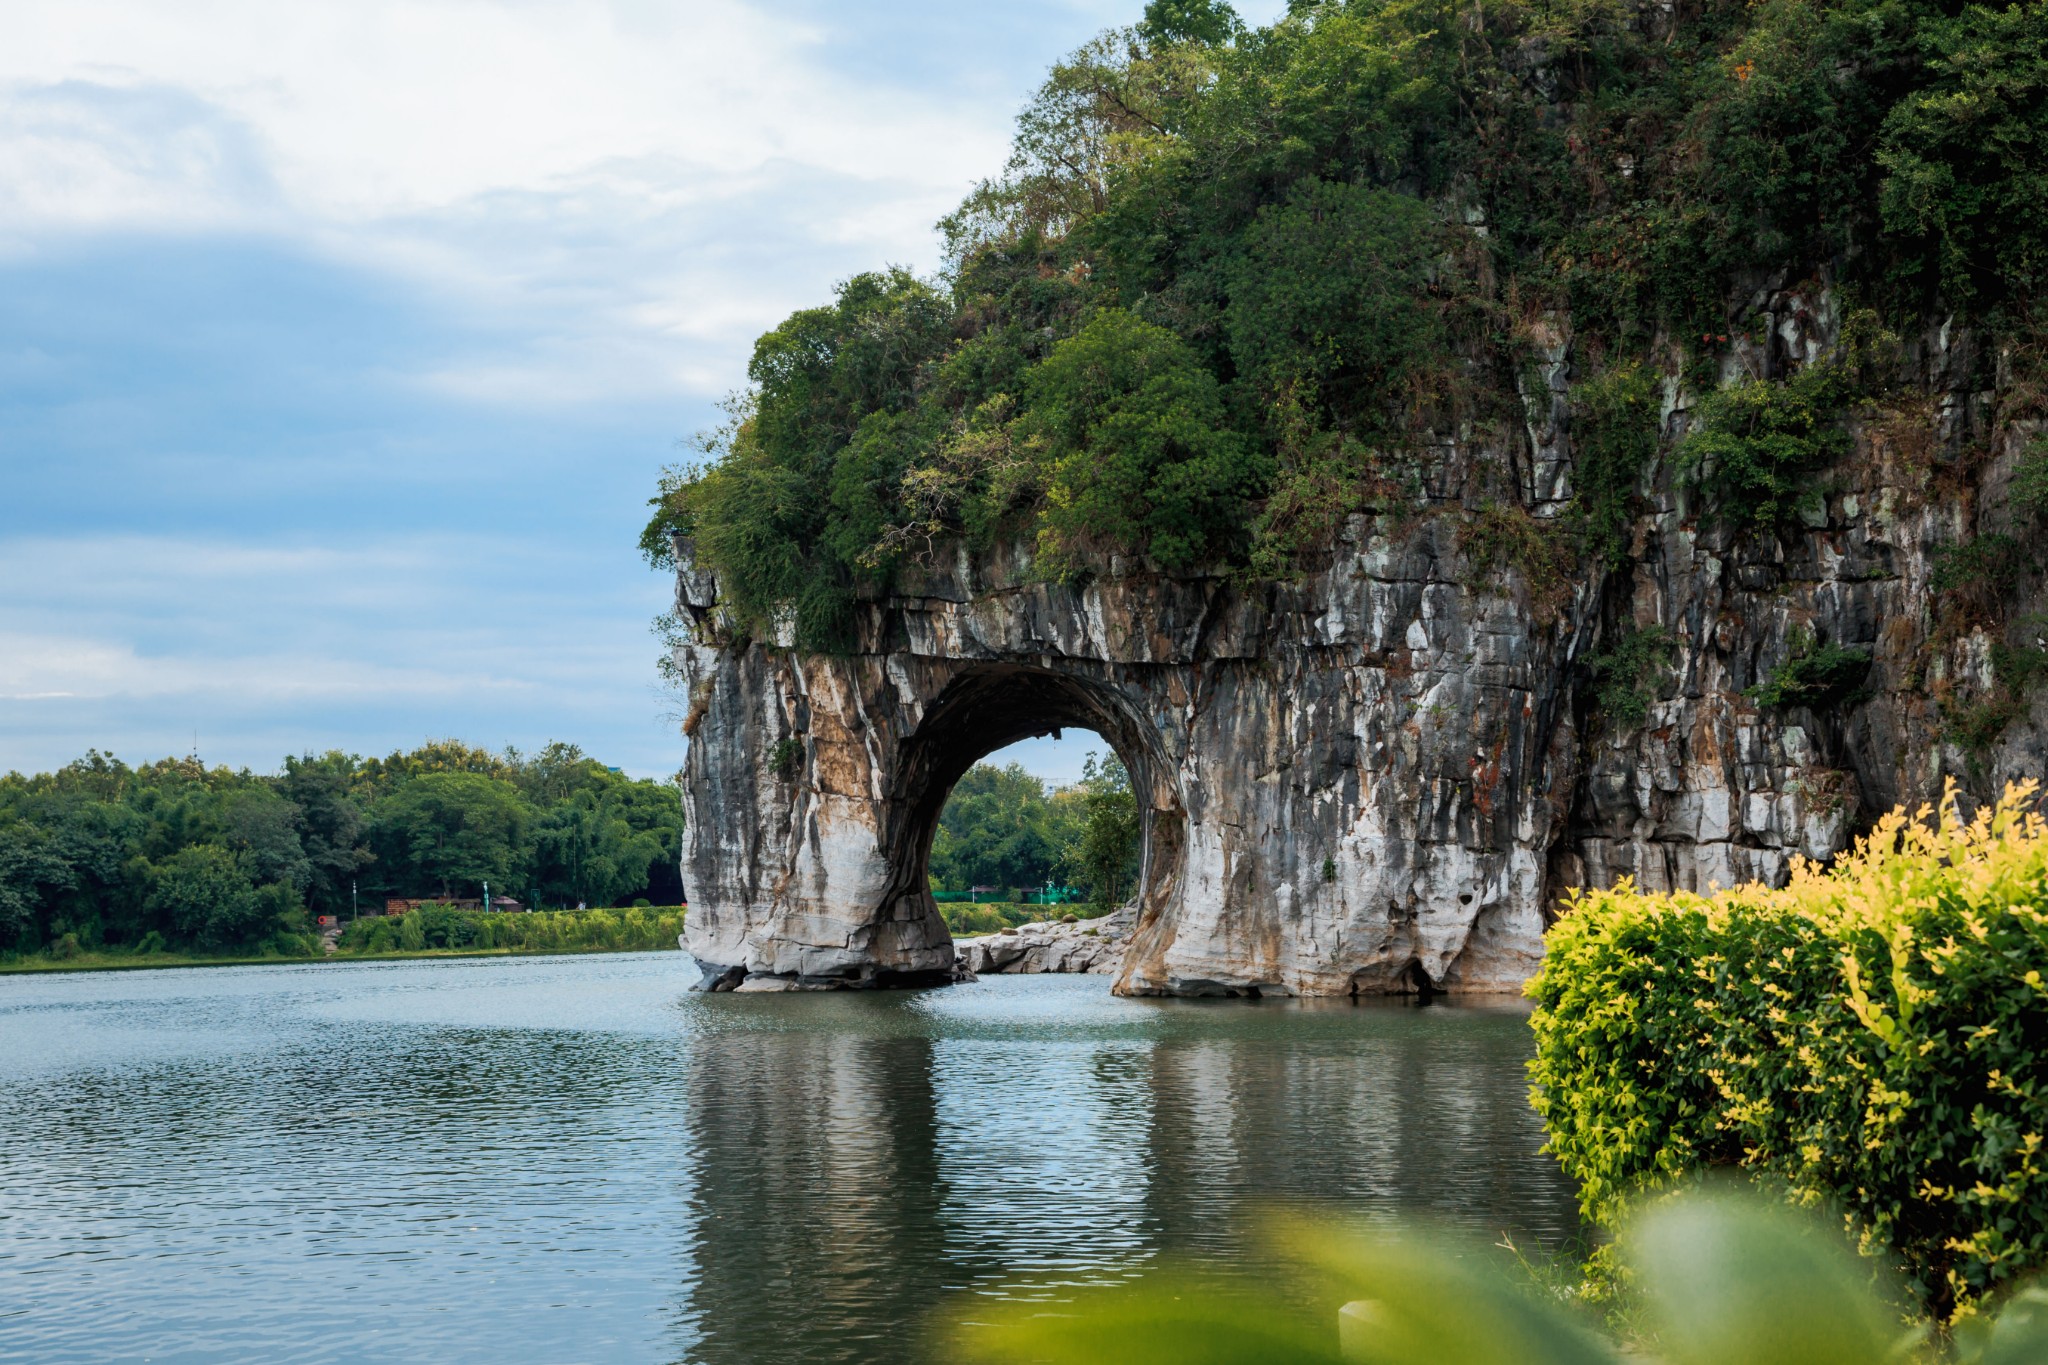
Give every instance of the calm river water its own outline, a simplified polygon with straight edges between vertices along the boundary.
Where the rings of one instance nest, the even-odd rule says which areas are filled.
[[[1571,1192],[1546,1156],[1525,1096],[1526,1025],[1518,1012],[1408,1005],[1120,1001],[1100,978],[1007,977],[919,994],[691,996],[689,960],[667,954],[0,977],[0,1360],[652,1362],[900,1361],[919,1358],[924,1323],[969,1317],[991,1297],[1049,1297],[1139,1271],[1163,1252],[1228,1255],[1245,1247],[1262,1211],[1307,1200],[1324,1209],[1407,1212],[1551,1246],[1575,1231]]]

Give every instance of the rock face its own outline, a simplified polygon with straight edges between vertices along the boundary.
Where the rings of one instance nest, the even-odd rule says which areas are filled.
[[[1135,902],[1103,917],[1071,923],[1053,922],[1026,923],[1014,929],[958,942],[957,950],[960,967],[976,975],[1001,974],[1113,974],[1121,968],[1124,953],[1138,920]]]
[[[1568,889],[1630,876],[1652,890],[1784,877],[1792,856],[1828,857],[1881,808],[1935,796],[1950,773],[1979,791],[2043,769],[2042,715],[1993,677],[1993,647],[2015,638],[2026,602],[1973,609],[1932,588],[1939,547],[2007,528],[1997,494],[2036,423],[2005,418],[1966,337],[1942,327],[1908,346],[1921,398],[1856,418],[1852,454],[1828,475],[1826,505],[1780,533],[1732,532],[1699,515],[1667,466],[1689,414],[1675,381],[1667,386],[1665,465],[1646,471],[1630,566],[1533,598],[1522,573],[1470,553],[1472,513],[1506,469],[1535,518],[1557,516],[1570,500],[1569,338],[1558,338],[1524,432],[1489,443],[1446,440],[1416,514],[1350,520],[1323,562],[1293,582],[1248,585],[1221,573],[1166,575],[1129,562],[1081,585],[1041,581],[1024,546],[957,554],[861,607],[859,649],[829,658],[738,635],[720,608],[718,584],[679,541],[678,670],[688,693],[687,945],[713,989],[930,983],[957,972],[955,948],[925,888],[926,856],[947,791],[975,760],[1015,740],[1077,726],[1100,733],[1127,762],[1145,819],[1143,884],[1115,984],[1123,994],[1313,994],[1516,990],[1540,961],[1545,920]],[[1857,694],[1816,709],[1760,705],[1751,690],[1814,640],[1869,651],[1873,662]],[[1833,341],[1832,300],[1787,292],[1765,300],[1783,325],[1731,362],[1775,374]],[[1642,630],[1665,644],[1645,676],[1647,718],[1627,723],[1596,704],[1601,652]],[[1959,749],[1955,717],[2001,697],[2007,722],[1987,748]]]
[[[1100,733],[1127,762],[1144,815],[1144,892],[1117,988],[1128,993],[1372,993],[1416,989],[1515,990],[1540,957],[1547,860],[1570,795],[1572,726],[1564,686],[1569,634],[1533,630],[1516,597],[1461,588],[1448,521],[1397,539],[1369,533],[1361,518],[1321,574],[1250,594],[1219,577],[1171,577],[1135,570],[1076,587],[1038,581],[1021,551],[960,559],[867,609],[861,652],[824,658],[727,635],[710,576],[685,571],[682,605],[693,631],[678,660],[691,692],[687,777],[689,946],[715,984],[765,976],[871,984],[943,980],[954,970],[954,948],[925,886],[925,857],[950,786],[982,755],[1019,739],[1077,725]]]

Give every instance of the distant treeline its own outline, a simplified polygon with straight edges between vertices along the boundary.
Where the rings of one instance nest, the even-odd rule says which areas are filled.
[[[303,951],[316,914],[350,914],[352,883],[363,911],[381,911],[385,897],[476,896],[487,880],[493,893],[537,906],[615,906],[641,900],[674,905],[683,897],[677,868],[683,820],[674,787],[623,777],[571,745],[553,742],[532,756],[441,741],[379,759],[337,752],[285,759],[281,774],[267,775],[173,758],[135,768],[96,751],[52,774],[0,776],[0,953],[75,952],[105,947],[210,951]]]
[[[980,763],[963,776],[948,798],[934,839],[929,865],[930,885],[937,892],[966,892],[977,886],[992,888],[1001,896],[1037,891],[1049,883],[1080,887],[1097,906],[1118,905],[1136,887],[1141,831],[1128,773],[1114,755],[1089,755],[1081,782],[1071,787],[1052,789],[1014,762],[1002,768]],[[973,906],[946,905],[941,910],[956,928],[999,928],[985,916],[972,918]]]

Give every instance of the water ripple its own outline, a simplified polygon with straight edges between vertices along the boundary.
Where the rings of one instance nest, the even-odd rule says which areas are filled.
[[[918,994],[749,997],[685,995],[692,971],[676,953],[620,956],[0,978],[0,1357],[49,1361],[385,1360],[875,1362],[914,1358],[934,1315],[970,1315],[976,1299],[1050,1299],[1136,1273],[1165,1253],[1242,1254],[1261,1214],[1278,1204],[1426,1213],[1455,1225],[1551,1244],[1575,1231],[1570,1199],[1523,1097],[1527,1031],[1514,1011],[1113,1000],[1101,978],[1008,978]]]

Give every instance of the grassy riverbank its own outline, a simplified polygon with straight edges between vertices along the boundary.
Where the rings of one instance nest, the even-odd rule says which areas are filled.
[[[205,954],[182,952],[134,952],[114,950],[82,951],[61,957],[43,953],[0,957],[0,975],[253,965],[301,964],[326,960],[318,956],[267,954]]]
[[[66,960],[39,955],[0,961],[0,975],[224,967],[252,965],[320,965],[426,959],[577,955],[674,949],[674,940],[650,948],[573,947],[426,949],[412,951],[324,954],[309,956],[265,955],[209,955],[185,953],[138,953],[108,952],[81,953]]]
[[[140,951],[118,947],[0,956],[0,974],[338,962],[446,957],[517,956],[673,950],[682,931],[686,911],[681,907],[648,907],[485,915],[429,905],[403,916],[377,916],[358,921],[342,932],[338,951],[327,955],[313,949],[292,953],[253,951],[209,953],[155,949]]]

